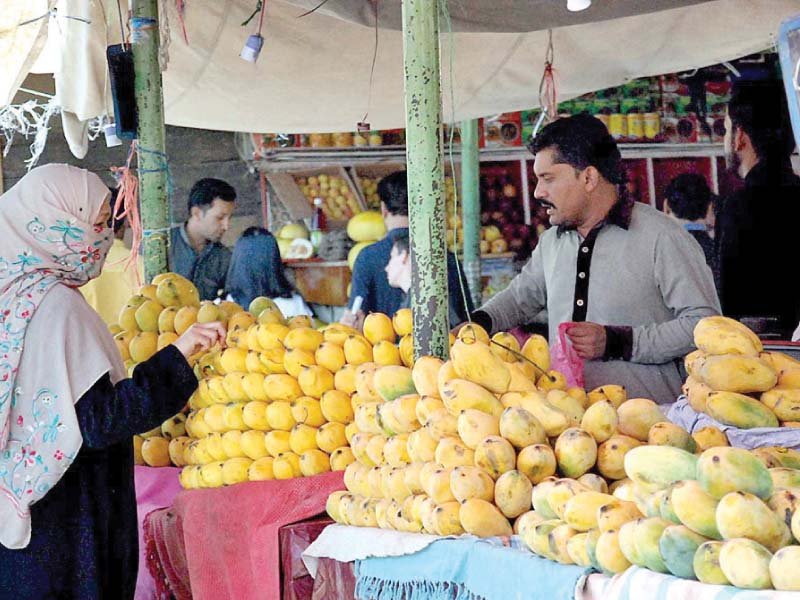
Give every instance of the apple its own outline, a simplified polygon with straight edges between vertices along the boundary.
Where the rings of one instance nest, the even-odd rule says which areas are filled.
[[[506,183],[503,187],[503,195],[507,198],[515,198],[517,195],[517,191],[515,186],[511,183]]]
[[[527,245],[526,240],[516,238],[511,240],[511,241],[508,245],[510,250],[515,252],[519,252],[523,250]]]

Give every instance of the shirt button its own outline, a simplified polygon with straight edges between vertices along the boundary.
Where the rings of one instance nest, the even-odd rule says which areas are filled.
[[[580,299],[576,301],[577,306],[582,307],[584,305],[584,301],[581,299]]]
[[[587,253],[589,252],[589,248],[587,247],[582,247],[582,249],[581,249],[583,253]]]
[[[584,279],[586,275],[585,272],[580,272],[579,274],[578,272],[578,276],[580,279]]]

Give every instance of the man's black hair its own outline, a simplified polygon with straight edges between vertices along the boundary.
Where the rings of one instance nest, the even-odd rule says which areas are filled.
[[[392,215],[399,216],[408,216],[408,195],[407,172],[404,170],[392,173],[384,177],[379,181],[377,189],[378,196],[385,206],[387,211]]]
[[[573,116],[561,118],[545,126],[528,146],[533,155],[547,149],[554,149],[554,162],[569,165],[579,171],[591,166],[595,167],[606,180],[614,184],[621,185],[625,183],[625,172],[617,143],[600,120],[588,114],[581,114]]]
[[[394,237],[393,246],[397,251],[399,253],[410,253],[410,241],[408,233],[402,233]]]
[[[712,198],[712,194],[705,179],[702,175],[691,173],[684,173],[671,180],[666,189],[665,196],[670,209],[675,216],[681,219],[692,221],[705,218]]]
[[[795,146],[783,83],[778,81],[738,81],[733,86],[731,98],[728,105],[728,113],[734,128],[739,128],[748,135],[759,159],[770,159],[787,160]]]
[[[272,236],[271,232],[263,227],[255,226],[250,226],[241,233],[240,238],[244,238],[256,236],[261,235],[267,235]]]
[[[232,186],[223,180],[212,178],[204,178],[197,181],[192,187],[189,194],[188,206],[189,212],[194,207],[199,207],[205,212],[211,205],[216,198],[229,202],[234,202],[236,199],[236,191]]]

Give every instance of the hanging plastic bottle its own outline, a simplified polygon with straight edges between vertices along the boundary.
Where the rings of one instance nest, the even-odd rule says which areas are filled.
[[[327,219],[322,207],[323,199],[318,197],[314,199],[314,210],[311,221],[311,242],[314,247],[315,251],[317,251],[323,236],[327,228]]]

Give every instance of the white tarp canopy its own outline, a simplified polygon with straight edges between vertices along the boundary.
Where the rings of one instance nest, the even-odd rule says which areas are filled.
[[[329,0],[316,13],[297,18],[320,0],[266,0],[261,58],[255,65],[238,58],[246,37],[257,29],[258,16],[243,28],[242,23],[253,11],[257,0],[191,0],[185,3],[185,22],[189,43],[184,43],[174,0],[160,0],[169,18],[169,65],[163,76],[167,124],[220,130],[274,132],[352,131],[367,111],[373,129],[404,127],[403,72],[400,0]],[[620,84],[632,78],[688,69],[725,61],[772,47],[781,21],[800,12],[800,0],[595,0],[586,12],[568,13],[565,0],[449,0],[450,19],[441,19],[444,118],[459,120],[538,106],[538,91],[547,47],[548,27],[553,29],[557,91],[561,99]],[[107,86],[97,67],[107,45],[120,38],[116,0],[57,0],[70,8],[49,22],[71,41],[62,43],[64,60],[57,75],[58,93],[65,110],[86,119],[108,105]],[[0,55],[1,74],[22,72],[34,52]],[[379,6],[378,50],[369,105],[369,81],[375,41],[375,6]],[[19,12],[35,0],[4,0],[2,23],[8,24],[8,7]],[[0,29],[0,53],[10,35],[27,39],[18,29]],[[62,16],[69,14],[95,16],[92,26]],[[18,85],[18,79],[0,82],[0,92]],[[0,104],[11,96],[0,94]]]

